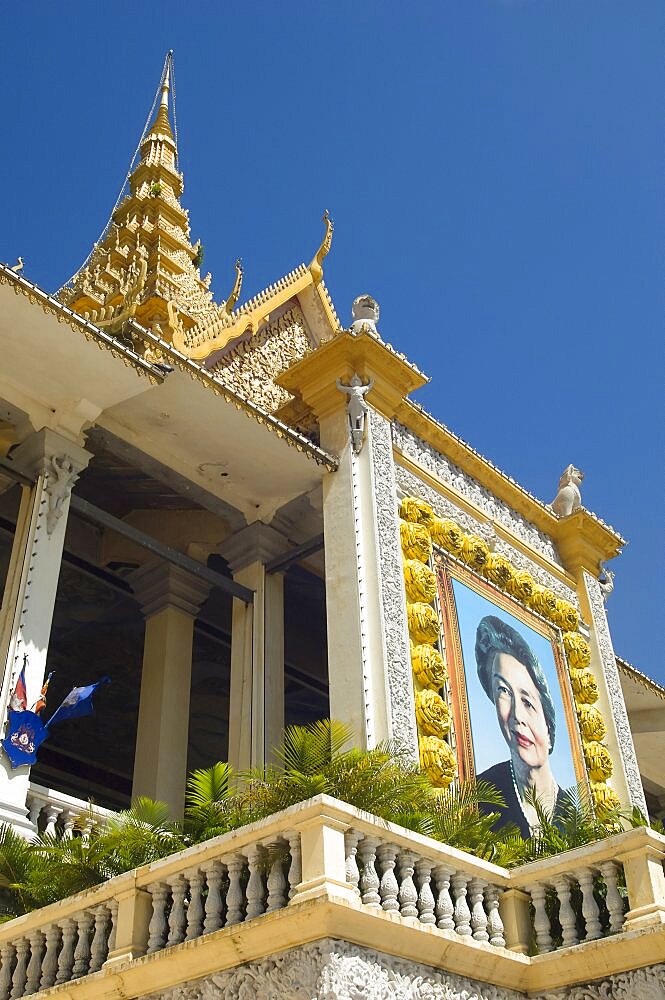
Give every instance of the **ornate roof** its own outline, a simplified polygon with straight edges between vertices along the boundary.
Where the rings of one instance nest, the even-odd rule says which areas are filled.
[[[323,282],[323,260],[331,246],[333,225],[326,211],[324,215],[325,231],[322,243],[308,267],[303,264],[238,308],[243,274],[241,262],[237,260],[235,281],[228,297],[220,305],[213,300],[210,272],[201,278],[203,251],[201,242],[191,243],[188,211],[179,203],[185,185],[177,163],[177,145],[170,119],[170,100],[172,60],[169,52],[162,75],[160,102],[154,121],[140,143],[140,161],[129,177],[129,193],[115,208],[110,224],[84,265],[57,294],[59,300],[99,328],[114,334],[131,333],[130,319],[173,346],[187,357],[202,361],[240,337],[254,336],[269,321],[272,314],[296,295],[312,287],[333,330],[340,329],[334,308]],[[148,361],[158,361],[153,348],[137,342],[136,347]]]

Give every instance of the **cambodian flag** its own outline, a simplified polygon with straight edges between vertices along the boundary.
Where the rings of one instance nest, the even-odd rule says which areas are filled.
[[[48,721],[45,727],[49,727],[55,722],[60,722],[68,719],[90,715],[94,709],[92,701],[93,694],[97,688],[111,680],[108,676],[104,676],[99,681],[86,686],[74,687]]]
[[[23,666],[16,683],[15,689],[10,699],[9,706],[10,709],[18,712],[27,709],[27,694],[25,676],[25,672],[27,660],[27,655],[25,655]]]

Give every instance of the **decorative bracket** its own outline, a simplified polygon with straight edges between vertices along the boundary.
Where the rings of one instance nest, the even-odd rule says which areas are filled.
[[[45,491],[48,497],[48,510],[46,516],[46,523],[47,533],[51,535],[64,511],[64,505],[71,493],[72,488],[78,477],[80,470],[69,456],[65,455],[60,457],[53,455],[46,464],[47,480]]]
[[[349,397],[346,409],[348,419],[350,440],[353,452],[357,455],[361,452],[364,440],[366,416],[368,412],[368,407],[364,397],[373,388],[374,380],[372,379],[365,385],[358,374],[354,373],[348,385],[341,382],[339,377],[336,382],[337,388]]]

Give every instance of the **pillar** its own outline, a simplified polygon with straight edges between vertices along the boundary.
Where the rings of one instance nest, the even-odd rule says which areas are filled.
[[[286,539],[272,527],[261,522],[255,522],[223,542],[219,550],[228,563],[235,581],[255,591],[253,604],[246,604],[238,599],[233,599],[229,739],[228,761],[238,770],[264,765],[270,758],[272,749],[281,743],[284,726],[284,598],[283,573],[266,573],[266,563],[285,552],[289,547]]]
[[[166,562],[150,562],[135,572],[129,580],[146,618],[140,698],[132,790],[133,797],[142,795],[168,803],[172,819],[183,816],[186,785],[193,636],[195,619],[209,592],[209,586],[180,568]]]
[[[74,442],[46,427],[29,437],[13,451],[11,458],[18,470],[34,481],[34,485],[23,489],[0,620],[0,661],[3,671],[0,692],[0,718],[4,727],[9,701],[26,655],[26,682],[28,709],[37,701],[44,679],[50,633],[67,523],[72,485],[91,458],[90,453]],[[4,753],[0,753],[0,820],[14,825],[16,829],[32,833],[33,828],[26,816],[26,801],[29,779],[29,767],[25,766],[12,770]]]

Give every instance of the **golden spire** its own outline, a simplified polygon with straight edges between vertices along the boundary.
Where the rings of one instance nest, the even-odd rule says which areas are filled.
[[[148,135],[165,135],[173,139],[173,135],[169,117],[169,99],[171,70],[173,58],[173,52],[171,49],[166,57],[161,86],[161,91],[160,102],[157,115]]]

